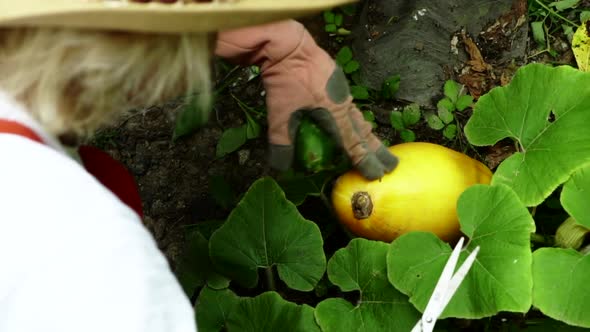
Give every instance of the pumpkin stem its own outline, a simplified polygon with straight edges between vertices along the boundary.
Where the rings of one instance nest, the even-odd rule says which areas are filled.
[[[353,211],[354,217],[357,219],[364,219],[368,218],[371,214],[373,209],[373,204],[370,195],[366,192],[355,192],[351,199],[351,203]]]

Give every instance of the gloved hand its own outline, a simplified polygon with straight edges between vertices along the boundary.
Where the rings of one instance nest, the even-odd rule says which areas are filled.
[[[293,20],[263,25],[219,33],[215,54],[241,64],[259,64],[266,93],[266,101],[268,114],[271,166],[281,170],[289,169],[293,161],[294,149],[293,143],[302,114],[306,113],[331,136],[346,153],[354,166],[369,180],[377,179],[396,168],[398,161],[372,133],[372,125],[368,123],[352,101],[347,80],[343,72],[326,52],[318,46],[304,26]]]

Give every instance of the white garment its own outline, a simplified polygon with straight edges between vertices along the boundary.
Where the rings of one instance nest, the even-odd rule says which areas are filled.
[[[49,145],[45,146],[21,137],[0,133],[0,332],[196,332],[194,311],[151,235],[143,226],[137,215],[65,153],[56,141],[43,132],[19,106],[0,92],[0,118],[17,120],[37,132]]]

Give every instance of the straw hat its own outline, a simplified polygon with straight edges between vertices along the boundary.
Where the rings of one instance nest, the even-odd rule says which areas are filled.
[[[356,2],[356,0],[177,0],[143,1],[113,0],[0,0],[0,27],[9,26],[51,26],[148,32],[174,33],[183,32],[208,32],[259,24],[290,18],[305,16],[348,3]]]

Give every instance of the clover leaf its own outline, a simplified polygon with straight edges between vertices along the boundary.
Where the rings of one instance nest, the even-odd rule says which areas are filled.
[[[504,185],[491,186],[487,185],[474,185],[466,190],[458,200],[457,209],[462,231],[470,240],[460,257],[458,267],[476,246],[480,246],[480,251],[474,263],[463,282],[441,316],[475,319],[494,315],[501,311],[526,313],[530,308],[532,300],[532,286],[530,236],[535,227],[531,215],[512,190]],[[438,279],[452,251],[450,245],[442,241],[433,234],[425,232],[411,232],[401,236],[392,243],[387,256],[388,276],[391,283],[404,294],[409,294],[411,302],[421,311],[425,309]]]
[[[388,244],[381,242],[358,238],[352,240],[347,247],[337,251],[330,260],[328,264],[328,276],[331,282],[339,287],[343,292],[360,291],[360,297],[355,305],[341,298],[333,298],[322,301],[317,305],[315,317],[323,332],[340,331],[376,332],[381,331],[410,331],[419,318],[418,313],[408,301],[407,297],[394,288],[387,280],[386,259]]]
[[[511,138],[519,144],[520,151],[502,162],[496,171],[491,184],[505,184],[510,186],[527,206],[538,205],[546,198],[579,167],[590,161],[590,131],[586,128],[590,120],[590,73],[585,73],[568,66],[551,67],[543,64],[530,64],[519,69],[509,85],[496,88],[480,98],[476,105],[472,116],[465,127],[465,133],[470,143],[477,146],[492,145],[505,138]]]
[[[209,246],[211,259],[218,271],[245,287],[252,288],[258,284],[258,268],[271,269],[276,266],[280,278],[291,288],[302,291],[311,291],[325,272],[326,260],[323,250],[323,241],[318,225],[303,218],[297,210],[296,206],[285,198],[285,194],[273,179],[266,177],[256,181],[250,188],[222,226],[211,237]]]

